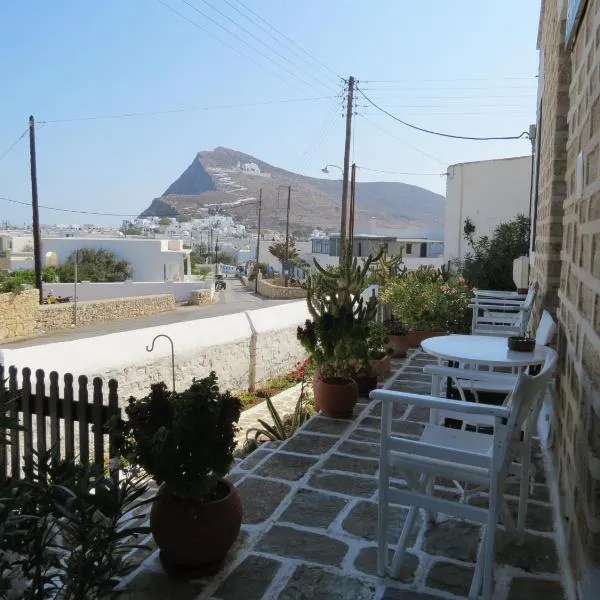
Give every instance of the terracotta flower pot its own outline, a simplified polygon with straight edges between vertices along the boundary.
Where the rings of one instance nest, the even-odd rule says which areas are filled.
[[[358,388],[356,383],[351,379],[340,378],[330,379],[326,381],[322,379],[320,372],[316,370],[313,380],[313,392],[318,409],[326,416],[331,417],[351,418],[354,407],[358,399]]]
[[[431,337],[447,335],[447,332],[443,331],[436,331],[418,330],[414,330],[407,333],[408,343],[409,347],[419,347],[422,341]]]
[[[212,574],[218,571],[231,547],[238,536],[242,520],[243,512],[241,499],[235,487],[227,480],[219,480],[219,486],[225,495],[221,499],[210,502],[202,502],[175,497],[163,483],[152,506],[150,516],[150,525],[154,539],[160,550],[161,563],[169,576],[190,579]]]
[[[405,357],[409,346],[407,334],[402,335],[388,335],[388,347],[392,349],[393,353],[392,356],[397,357]]]
[[[376,374],[372,375],[365,373],[357,373],[353,378],[357,386],[359,396],[367,396],[373,390],[377,388],[378,379]]]
[[[390,355],[386,355],[384,358],[376,360],[370,360],[369,363],[371,368],[378,377],[382,379],[387,379],[391,374],[391,359]]]

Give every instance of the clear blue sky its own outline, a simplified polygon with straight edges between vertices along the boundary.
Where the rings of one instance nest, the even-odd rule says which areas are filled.
[[[203,29],[189,23],[156,0],[105,0],[98,2],[71,0],[21,0],[0,5],[0,155],[25,131],[29,113],[39,121],[268,102],[274,103],[234,108],[219,108],[115,119],[84,120],[40,125],[37,139],[40,204],[117,213],[139,213],[177,177],[199,151],[226,145],[287,169],[318,177],[324,163],[343,163],[344,121],[333,97],[342,89],[334,74],[357,76],[366,93],[393,113],[420,126],[465,135],[518,135],[535,121],[537,59],[536,42],[540,0],[371,0],[243,0],[244,4],[321,61],[315,64],[296,45],[291,47],[309,63],[287,50],[286,42],[235,0],[162,0]],[[481,142],[455,141],[413,131],[377,112],[359,97],[353,148],[357,165],[394,172],[441,173],[452,163],[530,153],[529,141]],[[25,137],[0,162],[0,196],[30,202],[28,147]],[[446,180],[438,175],[403,176],[360,171],[359,180],[400,180],[444,193]],[[118,218],[88,218],[41,209],[43,223],[121,222]],[[30,221],[30,209],[0,201],[0,219],[18,223]],[[209,6],[213,5],[271,47],[265,47]],[[235,6],[279,39],[279,44],[230,6]],[[184,2],[192,5],[230,30],[225,31]],[[208,31],[232,47],[221,44]],[[249,46],[234,37],[235,31]]]

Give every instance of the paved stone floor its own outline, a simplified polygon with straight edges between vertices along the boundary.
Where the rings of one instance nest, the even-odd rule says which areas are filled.
[[[241,533],[221,573],[211,578],[189,582],[171,582],[162,572],[156,551],[148,550],[146,560],[114,591],[113,600],[169,599],[178,600],[309,600],[426,600],[464,598],[468,592],[482,528],[466,521],[446,520],[431,527],[421,520],[415,527],[399,581],[375,576],[376,502],[380,405],[364,400],[357,406],[353,420],[338,420],[315,416],[294,437],[276,447],[261,447],[229,473],[243,498],[245,514]],[[539,468],[528,513],[526,542],[522,547],[500,534],[496,573],[496,600],[563,599],[548,491],[539,447],[534,460]],[[413,354],[388,383],[388,387],[427,394],[430,385],[421,368],[431,359],[421,353]],[[399,435],[416,436],[428,419],[427,412],[407,405],[397,409],[393,427]],[[392,514],[390,544],[396,542],[406,510],[399,506]],[[453,489],[438,487],[439,493],[452,494]],[[397,483],[402,486],[402,472],[398,472]],[[516,497],[508,502],[515,505]]]

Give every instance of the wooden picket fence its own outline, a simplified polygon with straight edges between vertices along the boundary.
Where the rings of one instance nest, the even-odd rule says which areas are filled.
[[[23,368],[19,383],[18,368],[9,366],[7,379],[4,367],[0,364],[0,393],[7,394],[15,400],[10,405],[8,416],[23,427],[23,431],[9,431],[10,445],[0,444],[0,481],[10,478],[23,478],[27,467],[32,467],[35,452],[41,454],[51,449],[54,461],[76,458],[82,462],[90,462],[107,468],[108,458],[115,455],[115,443],[111,435],[105,432],[105,425],[112,416],[120,416],[121,410],[118,405],[118,383],[115,379],[108,380],[108,392],[105,397],[104,382],[98,377],[93,379],[90,392],[88,377],[79,375],[76,385],[72,374],[68,373],[63,376],[62,399],[60,395],[59,373],[52,371],[47,382],[44,370],[38,369],[33,377],[30,368]]]

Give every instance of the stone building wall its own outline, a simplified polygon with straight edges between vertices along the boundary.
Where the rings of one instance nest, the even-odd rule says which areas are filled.
[[[262,296],[274,299],[298,299],[306,297],[306,290],[302,288],[289,286],[289,287],[283,286],[282,282],[276,280],[266,281],[259,276],[258,293]]]
[[[535,256],[531,276],[540,285],[532,318],[534,325],[538,322],[543,307],[556,314],[558,302],[557,291],[560,283],[563,204],[566,197],[566,186],[565,175],[567,154],[566,145],[568,130],[567,117],[569,102],[570,60],[564,46],[565,16],[559,14],[559,3],[555,0],[543,1],[538,44],[541,52],[540,69],[541,121],[538,119],[537,150],[540,154],[538,176],[538,193],[534,250]]]
[[[36,321],[39,298],[39,294],[37,289],[28,289],[18,293],[8,293],[0,294],[0,341],[29,336],[34,335],[36,330]]]
[[[542,11],[540,46],[544,53],[545,66],[543,92],[544,129],[542,139],[536,253],[533,274],[541,284],[539,306],[558,306],[558,347],[560,362],[557,378],[555,414],[550,441],[558,477],[561,513],[570,563],[582,599],[588,597],[584,587],[600,564],[600,68],[600,0],[588,0],[573,46],[565,51],[565,23],[558,13],[561,2],[544,0]],[[565,89],[569,82],[567,123],[564,122]],[[556,291],[557,260],[560,255],[560,285]],[[597,589],[588,596],[597,597]]]
[[[77,325],[84,325],[133,318],[164,312],[175,309],[175,298],[171,293],[162,295],[133,297],[125,298],[78,302],[76,307],[77,315]],[[72,327],[74,321],[75,303],[43,305],[39,306],[37,314],[38,330],[44,332]]]
[[[554,432],[554,446],[561,488],[565,498],[563,512],[568,528],[569,546],[572,550],[571,561],[577,579],[581,579],[590,559],[597,565],[600,561],[600,281],[600,1],[589,0],[571,54],[571,75],[566,174],[567,196],[564,204],[562,266],[559,296],[559,350],[562,356],[557,408],[558,422]],[[578,155],[583,159],[583,178],[578,184]]]

